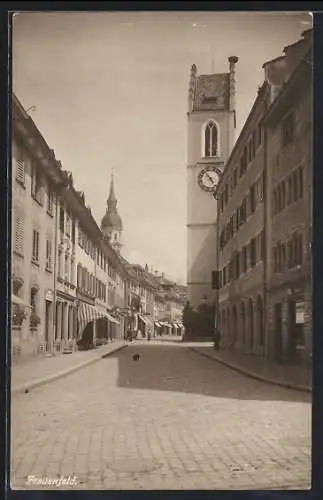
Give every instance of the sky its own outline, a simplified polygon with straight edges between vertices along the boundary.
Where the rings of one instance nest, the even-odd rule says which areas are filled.
[[[13,21],[12,44],[12,88],[25,108],[36,107],[30,114],[64,169],[72,172],[76,189],[84,191],[86,201],[99,225],[105,212],[112,170],[119,211],[123,221],[123,254],[130,262],[148,266],[183,284],[186,280],[186,173],[188,85],[191,65],[196,63],[199,74],[228,72],[228,57],[235,54],[239,59],[236,69],[237,136],[248,115],[263,79],[262,63],[283,54],[283,48],[299,39],[303,31],[311,27],[311,17],[308,13],[236,12],[125,12],[52,12],[15,14]]]

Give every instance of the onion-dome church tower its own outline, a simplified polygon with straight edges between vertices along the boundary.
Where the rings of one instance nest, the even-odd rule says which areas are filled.
[[[106,212],[102,220],[101,225],[101,229],[103,233],[103,237],[107,239],[110,243],[113,248],[118,252],[120,252],[122,247],[122,238],[123,224],[120,216],[117,210],[117,200],[114,191],[114,177],[112,172],[111,178],[109,198],[108,197],[107,204]]]

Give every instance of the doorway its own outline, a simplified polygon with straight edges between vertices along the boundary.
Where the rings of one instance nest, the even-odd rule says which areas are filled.
[[[283,349],[282,326],[282,304],[280,303],[276,303],[274,307],[274,355],[275,361],[280,362],[281,362],[283,355]]]

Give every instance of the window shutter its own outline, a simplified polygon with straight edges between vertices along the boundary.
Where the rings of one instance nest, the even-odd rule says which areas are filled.
[[[24,240],[24,218],[22,214],[18,214],[16,215],[15,226],[15,237],[14,246],[15,250],[21,254],[23,254]]]
[[[23,159],[21,158],[17,160],[16,161],[16,180],[24,184],[25,182],[25,163]]]

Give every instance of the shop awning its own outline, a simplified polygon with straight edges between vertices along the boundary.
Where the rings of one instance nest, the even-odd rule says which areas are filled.
[[[146,325],[148,322],[147,318],[142,316],[142,315],[139,314],[138,316]]]
[[[87,324],[97,319],[105,318],[114,323],[120,324],[119,322],[109,314],[101,309],[86,303],[81,303],[78,308],[78,317],[79,327],[78,336],[80,336]]]
[[[29,303],[28,305],[24,300],[17,296],[13,294],[12,293],[11,298],[12,303],[26,307],[29,307]]]
[[[108,313],[105,313],[105,317],[111,322],[116,324],[120,324],[120,322],[118,320]]]
[[[155,326],[160,327],[162,326],[161,323],[156,321],[155,324]]]

